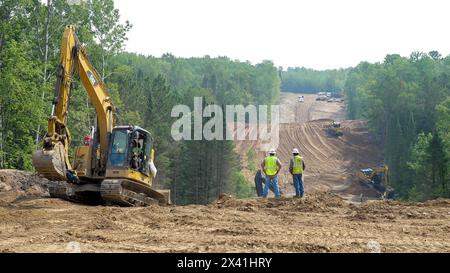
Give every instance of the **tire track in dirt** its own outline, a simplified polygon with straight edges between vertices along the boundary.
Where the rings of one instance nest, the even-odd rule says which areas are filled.
[[[324,140],[323,134],[324,130],[323,126],[321,127],[320,127],[316,124],[312,124],[309,128],[312,134],[313,134],[317,137],[318,143],[319,143],[325,148],[328,153],[335,155],[336,153],[336,147],[332,148],[332,147],[328,145],[332,142],[330,141],[326,141],[328,142],[327,144]]]
[[[318,159],[322,162],[326,162],[328,157],[328,156],[321,151],[321,149],[316,146],[316,142],[314,142],[311,138],[310,133],[308,133],[306,128],[309,127],[306,123],[304,126],[301,126],[304,137],[307,143],[305,145],[312,147],[313,152],[316,159]]]
[[[339,150],[334,149],[325,143],[323,138],[325,133],[324,134],[323,125],[327,123],[314,121],[309,123],[305,124],[306,131],[308,135],[315,136],[310,138],[314,140],[314,145],[326,156],[326,160],[318,166],[320,168],[318,180],[323,183],[330,185],[330,184],[339,183],[340,179],[346,180],[346,174],[345,169],[342,168],[342,162],[338,159],[339,154]]]
[[[313,122],[307,125],[311,126],[306,126],[309,134],[315,136],[317,146],[327,155],[327,163],[329,166],[331,168],[329,169],[339,173],[344,173],[344,171],[339,171],[342,165],[340,157],[339,149],[335,146],[333,149],[329,144],[332,139],[328,137],[325,141],[324,130],[324,123],[321,124]]]
[[[308,145],[309,143],[304,132],[305,132],[305,124],[302,124],[300,130],[297,131],[297,139],[299,140],[300,146],[301,146],[300,151],[305,159],[308,158],[308,161],[316,162],[325,163],[326,161],[315,153],[312,147],[313,146]],[[305,154],[304,150],[305,151],[307,152]],[[312,165],[315,166],[315,165],[316,164]]]
[[[323,162],[321,158],[318,158],[316,154],[309,148],[311,146],[307,145],[304,141],[300,141],[306,136],[302,133],[304,130],[304,128],[302,128],[296,131],[296,139],[299,140],[299,148],[303,156],[303,157],[307,158],[311,161],[317,162],[318,161]],[[315,169],[315,165],[312,164],[310,164],[314,166],[310,168],[312,169],[314,167]],[[301,127],[303,127],[306,125],[302,124]]]

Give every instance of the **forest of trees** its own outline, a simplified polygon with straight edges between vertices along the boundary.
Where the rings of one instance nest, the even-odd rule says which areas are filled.
[[[423,200],[439,197],[450,197],[450,56],[443,57],[436,51],[426,53],[413,52],[408,58],[395,55],[387,55],[383,63],[372,64],[363,62],[349,72],[345,85],[345,90],[348,115],[349,119],[358,119],[363,118],[368,120],[370,128],[384,147],[384,158],[390,169],[390,176],[392,183],[400,197],[411,200]]]
[[[335,93],[342,93],[344,86],[348,69],[337,69],[320,71],[301,67],[302,68],[297,67],[295,68],[289,68],[285,71],[280,69],[280,76],[282,80],[282,91],[287,91],[291,92],[304,93],[330,92]]]
[[[75,23],[80,40],[86,48],[94,64],[106,83],[118,112],[119,123],[139,125],[149,130],[154,137],[156,157],[155,163],[158,168],[157,187],[171,188],[177,204],[199,203],[203,204],[214,200],[220,193],[227,192],[241,197],[254,195],[251,185],[245,180],[240,171],[240,160],[231,141],[173,141],[169,131],[174,120],[170,114],[173,106],[177,104],[193,105],[193,96],[203,96],[205,104],[270,104],[277,101],[280,91],[280,80],[277,68],[269,60],[255,65],[245,62],[233,61],[225,57],[178,58],[168,53],[159,58],[144,56],[123,52],[127,32],[133,27],[129,22],[120,24],[119,11],[115,9],[113,0],[100,0],[82,1],[74,6],[63,0],[0,0],[0,168],[9,168],[32,170],[31,156],[45,134],[56,78],[55,73],[58,62],[61,36],[66,25]],[[73,137],[73,145],[79,145],[94,123],[95,113],[81,83],[77,80],[71,94],[70,111],[68,123]]]

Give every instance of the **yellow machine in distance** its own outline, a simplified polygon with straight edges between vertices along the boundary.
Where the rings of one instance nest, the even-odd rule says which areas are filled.
[[[170,191],[157,191],[152,188],[153,178],[151,171],[151,165],[154,159],[153,140],[149,132],[137,126],[114,126],[115,121],[114,117],[115,109],[105,84],[90,61],[85,49],[78,40],[73,24],[65,28],[61,44],[61,58],[57,73],[57,80],[54,99],[52,105],[51,115],[48,121],[48,131],[44,139],[42,148],[33,154],[33,164],[37,172],[53,182],[48,185],[51,197],[57,197],[79,202],[103,202],[127,206],[144,206],[153,203],[170,204]],[[78,72],[81,82],[85,88],[94,107],[97,117],[96,126],[91,134],[92,139],[83,146],[75,148],[74,157],[71,163],[68,157],[71,137],[67,124],[67,120],[69,113],[69,98],[76,72]]]
[[[393,188],[389,184],[389,172],[388,174],[389,169],[387,165],[384,165],[380,167],[362,169],[356,174],[360,182],[371,187],[376,190],[380,193],[383,199],[392,199],[394,196],[394,192]]]
[[[330,136],[337,137],[343,136],[343,130],[340,123],[335,121],[333,121],[328,125],[326,127],[326,131]]]

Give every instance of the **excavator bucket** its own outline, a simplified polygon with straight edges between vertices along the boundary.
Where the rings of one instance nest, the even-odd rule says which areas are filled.
[[[46,178],[52,181],[65,181],[66,179],[65,153],[65,149],[62,144],[58,143],[53,148],[49,150],[43,149],[38,150],[34,153],[32,158],[33,164],[37,172],[42,175]]]

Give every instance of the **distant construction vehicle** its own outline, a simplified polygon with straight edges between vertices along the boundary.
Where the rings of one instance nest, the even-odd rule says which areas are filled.
[[[383,199],[394,199],[394,192],[393,188],[389,184],[389,175],[388,173],[389,169],[387,165],[382,165],[384,166],[378,167],[361,169],[357,174],[359,180],[362,184],[370,187],[378,191]]]
[[[326,95],[319,95],[316,99],[316,101],[327,101],[328,97],[327,99]]]
[[[158,191],[152,188],[152,183],[156,173],[156,169],[153,164],[154,155],[153,140],[149,132],[137,126],[130,125],[122,126],[115,126],[115,109],[105,84],[90,61],[86,51],[77,38],[74,26],[70,25],[65,28],[61,45],[61,57],[57,75],[57,80],[51,114],[48,123],[48,131],[44,139],[42,148],[35,152],[33,156],[33,164],[39,174],[50,180],[49,188],[50,196],[78,202],[88,202],[103,203],[127,206],[144,206],[156,203],[163,204],[170,204],[170,191]],[[68,125],[70,94],[72,90],[75,71],[79,74],[81,80],[95,109],[97,117],[94,129],[89,136],[85,136],[85,144],[75,148],[73,161],[69,161],[69,147],[71,140]]]
[[[336,137],[344,136],[343,135],[343,130],[340,123],[335,121],[333,121],[333,122],[325,127],[326,132],[331,136]]]

